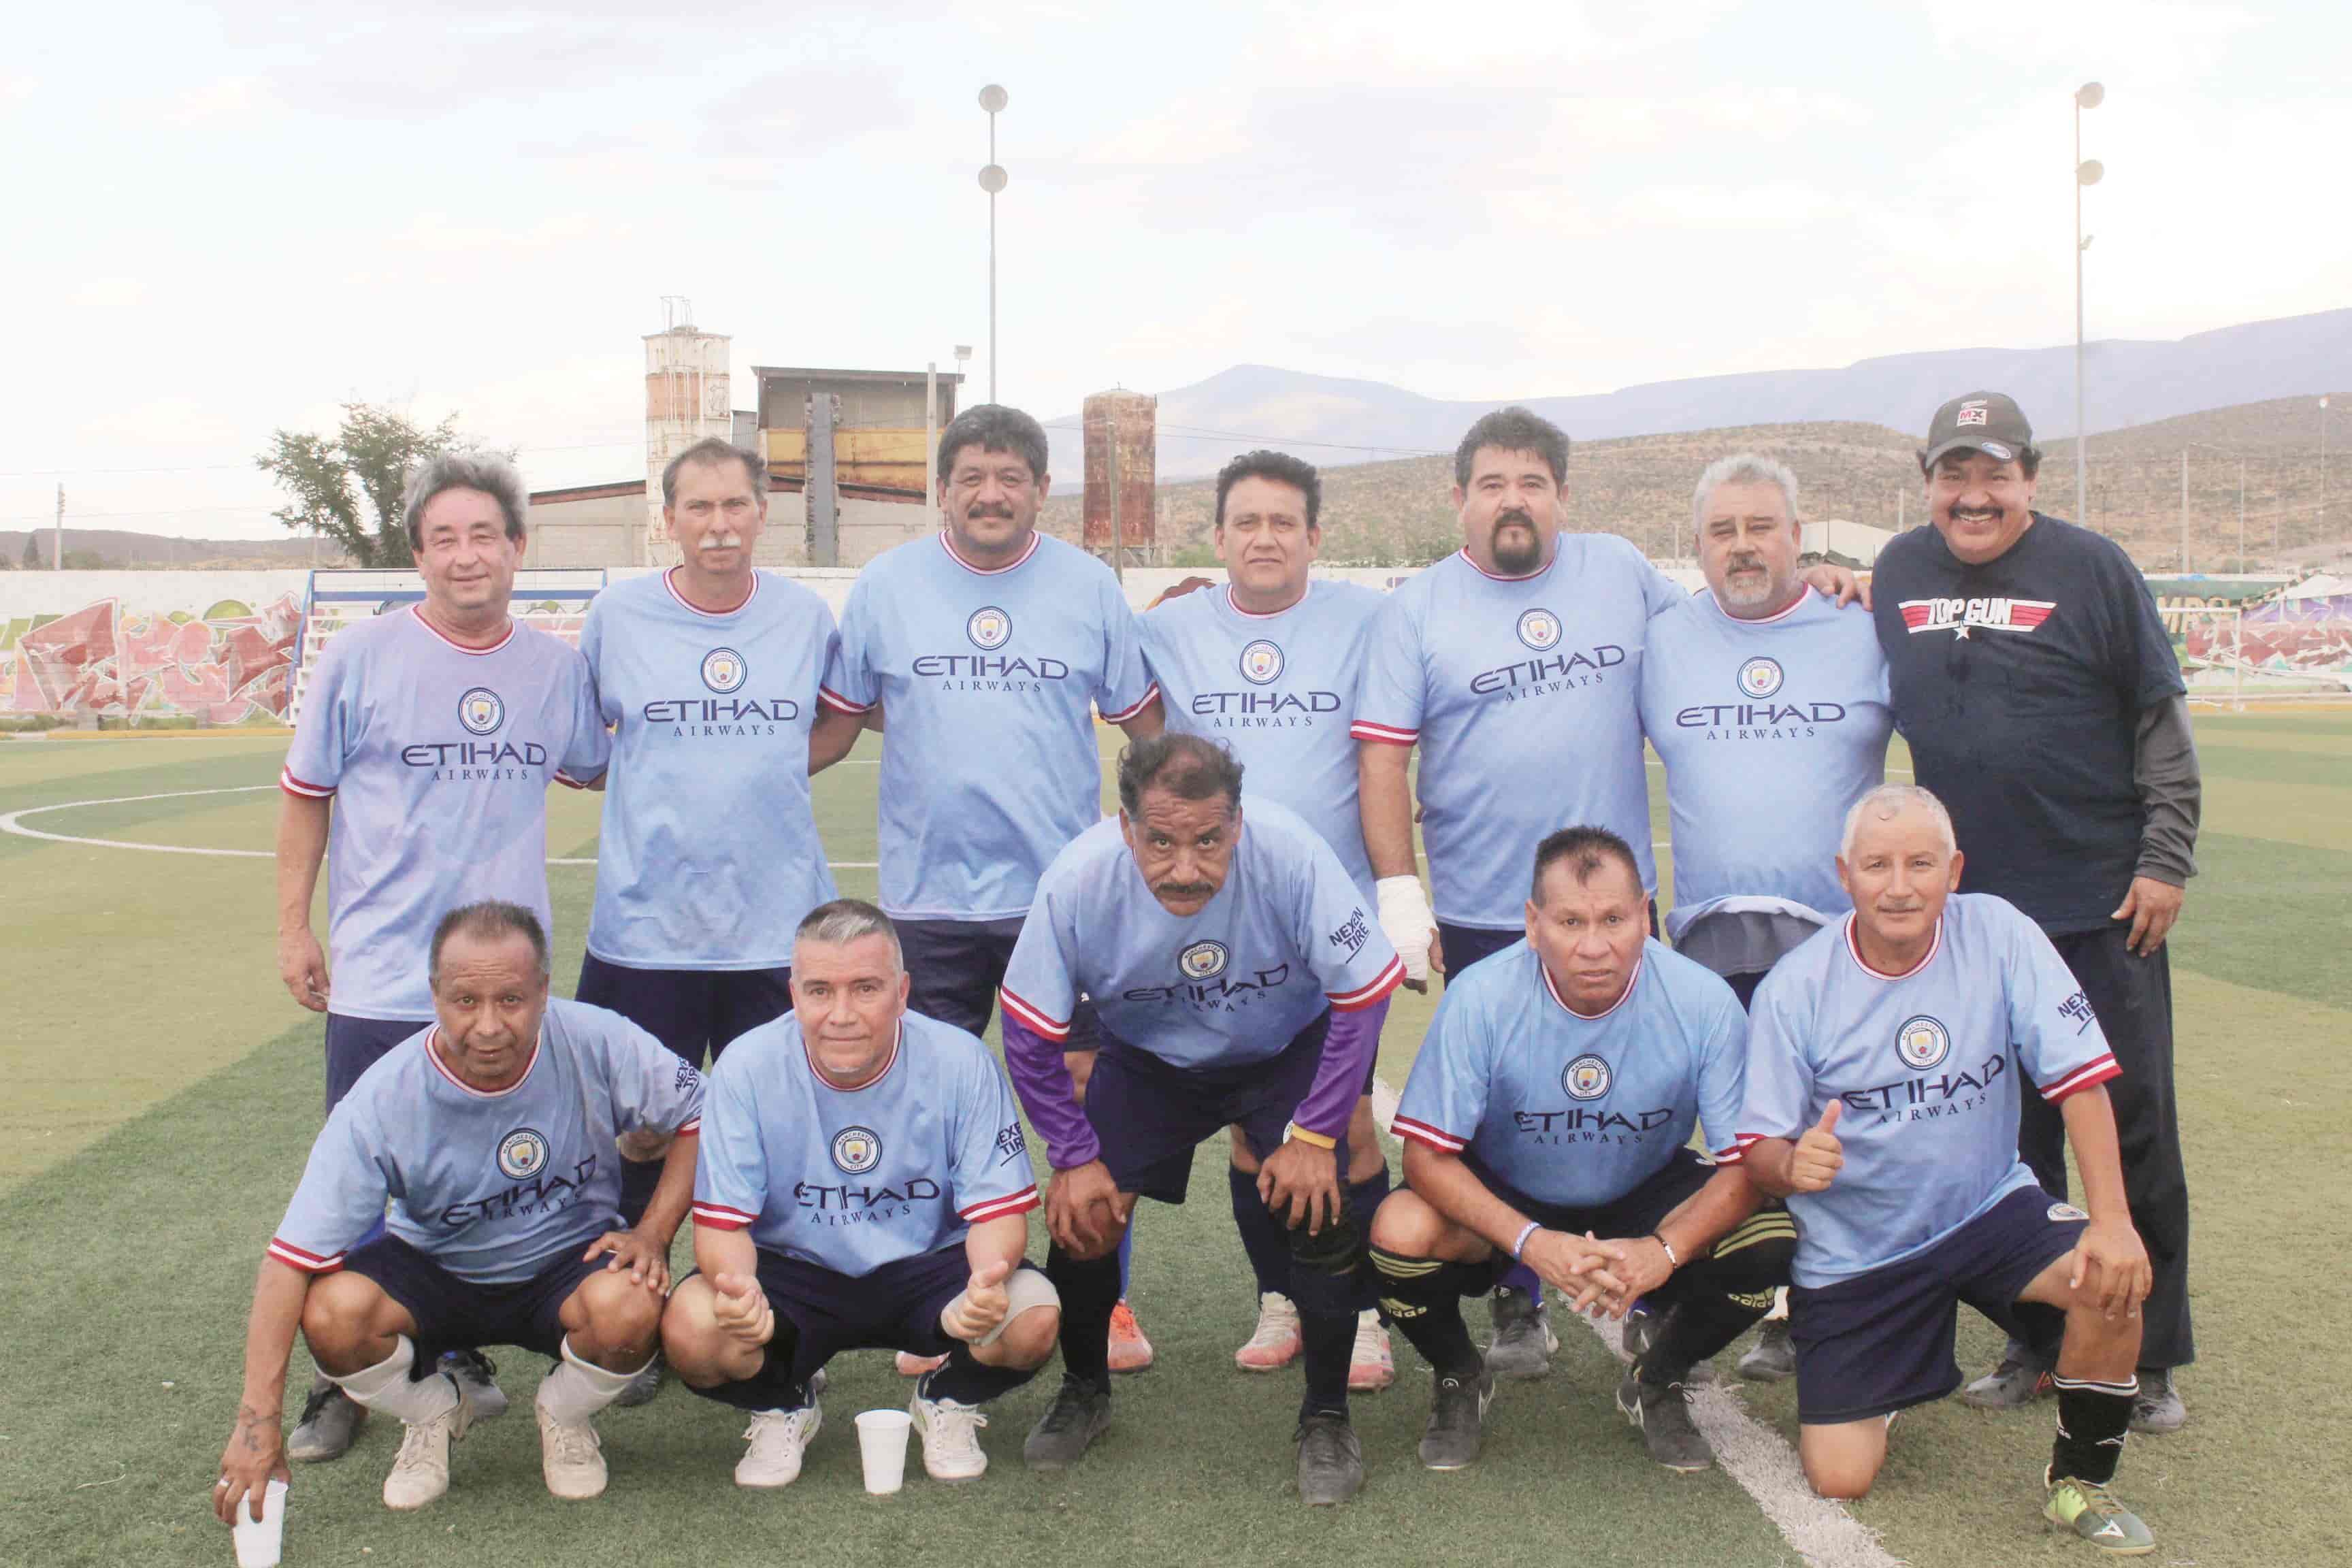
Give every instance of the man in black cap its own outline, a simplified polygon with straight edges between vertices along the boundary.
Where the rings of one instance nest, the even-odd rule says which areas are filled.
[[[2111,1086],[2131,1216],[2150,1254],[2155,1285],[2146,1302],[2135,1431],[2171,1432],[2186,1418],[2170,1373],[2195,1357],[2186,1287],[2189,1213],[2174,1100],[2172,1014],[2166,937],[2179,914],[2192,862],[2201,790],[2178,662],[2144,578],[2114,541],[2032,510],[2039,458],[2026,417],[2009,396],[1979,391],[1948,402],[1936,414],[1921,459],[1930,523],[1892,541],[1875,563],[1873,615],[1888,665],[1895,718],[1913,753],[1916,782],[1948,803],[1966,859],[1963,890],[2000,894],[2038,922],[2066,960],[2123,1070]],[[1963,1391],[1964,1401],[1993,1409],[2022,1405],[2049,1389],[2059,1325],[2051,1322],[2043,1344],[2011,1340],[2000,1369]],[[2047,1190],[2064,1194],[2063,1128],[2053,1110],[2035,1101],[2021,1110],[2021,1152]]]

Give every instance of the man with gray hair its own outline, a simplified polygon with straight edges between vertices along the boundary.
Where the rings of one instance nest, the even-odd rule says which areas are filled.
[[[485,898],[513,901],[547,921],[545,795],[548,784],[601,773],[609,750],[583,656],[557,638],[513,621],[509,600],[524,546],[526,492],[517,470],[497,457],[449,452],[421,461],[409,474],[402,508],[415,566],[425,583],[423,601],[348,627],[328,643],[312,672],[280,779],[283,795],[276,849],[279,974],[296,1002],[326,1016],[326,1103],[330,1111],[369,1067],[435,1015],[425,961],[425,940],[446,910]],[[321,1378],[289,1447],[295,1461],[333,1459],[348,1448],[362,1413]],[[331,841],[328,953],[313,934],[310,913],[321,863]],[[465,1370],[486,1407],[504,1408],[485,1360],[475,1354]]]
[[[1796,478],[1781,462],[1747,452],[1717,460],[1702,473],[1694,496],[1695,529],[1706,589],[1650,621],[1641,673],[1643,728],[1664,765],[1672,826],[1674,901],[1664,923],[1677,951],[1727,978],[1744,1006],[1779,957],[1853,907],[1833,874],[1842,813],[1882,778],[1891,723],[1885,663],[1866,609],[1839,605],[1799,577],[1801,528]],[[1774,1318],[1739,1366],[1743,1374],[1769,1381],[1793,1373],[1785,1318]],[[1651,1316],[1640,1311],[1627,1321],[1628,1342],[1641,1344]]]

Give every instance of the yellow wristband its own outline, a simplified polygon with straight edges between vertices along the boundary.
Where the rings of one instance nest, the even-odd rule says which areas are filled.
[[[1303,1128],[1294,1123],[1287,1130],[1288,1137],[1328,1150],[1336,1148],[1338,1140]]]

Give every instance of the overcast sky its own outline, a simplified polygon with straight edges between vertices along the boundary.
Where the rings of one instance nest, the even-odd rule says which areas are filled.
[[[61,479],[71,524],[267,537],[276,497],[249,462],[277,426],[328,428],[346,398],[394,404],[518,447],[534,488],[641,474],[643,334],[661,327],[661,296],[687,295],[701,326],[733,333],[737,406],[750,406],[752,363],[902,368],[986,343],[983,81],[1002,81],[1001,390],[1046,416],[1111,384],[1161,391],[1244,361],[1391,382],[1433,396],[1506,399],[1724,372],[1838,364],[1881,353],[2071,339],[2071,89],[2095,76],[2109,98],[2084,120],[2084,151],[2109,169],[2088,200],[2090,335],[2157,338],[2352,304],[2352,121],[2344,7],[2200,4],[1675,5],[1649,16],[1624,4],[958,5],[652,6],[593,0],[542,9],[447,2],[205,7],[128,3],[14,14],[0,62],[0,259],[14,344],[0,388],[0,528],[46,522]]]

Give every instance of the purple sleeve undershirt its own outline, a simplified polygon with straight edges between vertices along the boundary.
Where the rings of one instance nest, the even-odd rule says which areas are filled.
[[[1055,1170],[1071,1169],[1099,1158],[1099,1142],[1076,1098],[1076,1085],[1064,1060],[1062,1045],[1039,1034],[1014,1017],[1008,1008],[1001,1013],[1004,1057],[1012,1081],[1034,1130],[1045,1142],[1049,1163]]]
[[[1295,1126],[1336,1140],[1344,1136],[1374,1056],[1391,998],[1384,996],[1368,1006],[1349,1010],[1332,1009],[1317,1074],[1306,1098],[1297,1107],[1292,1120]]]

